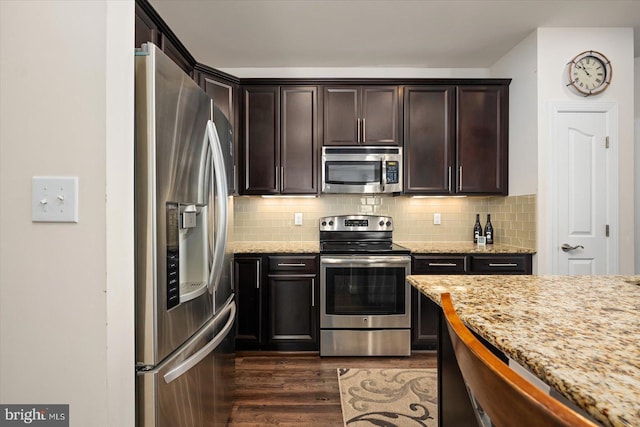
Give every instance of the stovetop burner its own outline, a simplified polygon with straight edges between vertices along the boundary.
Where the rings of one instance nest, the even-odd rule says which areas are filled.
[[[320,218],[320,252],[326,254],[335,254],[339,253],[354,254],[409,254],[410,250],[392,242],[393,221],[391,217],[366,215],[343,215]]]

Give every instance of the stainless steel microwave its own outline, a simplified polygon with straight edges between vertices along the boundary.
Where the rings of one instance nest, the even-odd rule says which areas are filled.
[[[347,193],[351,194],[360,193],[370,194],[389,193],[402,193],[402,148],[393,146],[327,146],[322,148],[322,193]]]

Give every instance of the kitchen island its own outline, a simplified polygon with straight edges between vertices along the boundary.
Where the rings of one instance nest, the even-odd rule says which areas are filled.
[[[407,281],[425,295],[440,305],[440,293],[450,292],[458,314],[468,327],[500,352],[524,367],[594,419],[606,426],[640,426],[640,276],[512,276],[504,275],[482,276],[472,275],[464,276],[408,276]],[[447,350],[439,347],[439,357],[446,357]]]

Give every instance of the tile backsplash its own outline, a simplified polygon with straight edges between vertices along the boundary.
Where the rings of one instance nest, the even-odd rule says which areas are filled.
[[[318,218],[330,215],[355,214],[378,214],[394,217],[394,241],[471,241],[475,214],[480,214],[482,226],[486,223],[487,212],[491,214],[491,220],[494,230],[494,241],[498,243],[536,249],[536,195],[497,197],[470,197],[416,198],[401,196],[376,196],[324,195],[317,198],[265,198],[254,196],[235,197],[234,232],[236,241],[318,241]],[[294,225],[294,216],[296,212],[302,213],[302,225]],[[434,213],[441,213],[441,224],[435,226],[433,222]]]

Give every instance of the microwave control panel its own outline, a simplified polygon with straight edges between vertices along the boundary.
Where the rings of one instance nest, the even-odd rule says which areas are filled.
[[[399,162],[394,160],[395,161],[386,161],[386,180],[387,184],[399,184]]]

